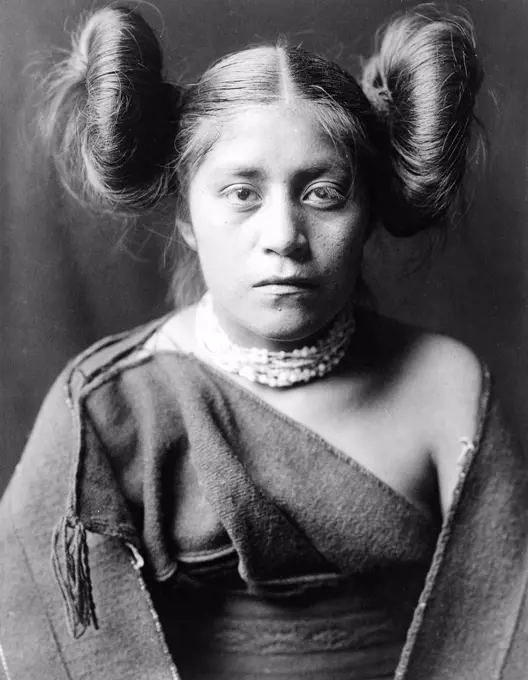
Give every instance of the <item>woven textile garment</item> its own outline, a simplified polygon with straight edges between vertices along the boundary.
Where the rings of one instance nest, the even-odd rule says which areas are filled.
[[[526,599],[528,524],[528,465],[504,423],[488,376],[484,382],[478,439],[463,461],[454,501],[442,527],[435,527],[405,499],[306,429],[285,418],[250,393],[190,356],[176,353],[151,355],[142,346],[161,323],[101,342],[70,365],[49,393],[20,463],[0,506],[0,677],[9,680],[104,680],[171,679],[209,673],[181,640],[195,628],[204,656],[227,657],[238,677],[258,677],[250,667],[260,652],[267,657],[266,677],[309,677],[310,668],[283,659],[299,644],[321,666],[317,678],[395,677],[399,680],[523,680],[528,666],[528,607]],[[209,633],[188,618],[193,610],[212,624]],[[236,637],[240,620],[255,622],[247,638]],[[266,621],[279,643],[274,649],[259,623]],[[386,661],[376,668],[368,648],[378,650]],[[309,622],[318,618],[327,622],[319,631]],[[346,636],[347,620],[357,636]],[[389,626],[380,625],[380,610]],[[180,603],[179,615],[169,614]]]

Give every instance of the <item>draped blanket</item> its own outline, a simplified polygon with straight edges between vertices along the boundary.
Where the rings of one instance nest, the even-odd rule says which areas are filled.
[[[7,680],[166,679],[178,677],[142,575],[146,551],[132,507],[125,501],[104,452],[99,431],[106,412],[112,411],[125,453],[131,440],[156,451],[168,447],[179,419],[205,423],[213,417],[222,417],[222,438],[211,437],[207,427],[195,428],[196,467],[223,530],[239,556],[242,575],[256,592],[273,584],[305,585],[364,567],[369,554],[350,554],[336,538],[331,506],[318,506],[319,512],[294,517],[265,493],[229,443],[237,434],[237,423],[217,391],[201,394],[195,379],[201,369],[197,360],[184,361],[177,382],[185,407],[176,418],[171,404],[154,386],[157,378],[151,356],[140,348],[160,322],[135,332],[102,341],[81,356],[61,375],[45,401],[21,461],[0,506],[0,678]],[[407,507],[400,503],[401,534],[394,536],[394,556],[420,560],[425,549],[432,557],[395,676],[397,680],[523,680],[528,668],[528,601],[525,593],[528,574],[528,463],[506,426],[489,380],[484,381],[478,437],[462,461],[454,500],[439,535],[430,544],[430,533],[414,514],[406,526]],[[158,578],[168,577],[178,566],[158,517],[159,489],[154,483],[145,500],[143,522],[151,523],[149,554]],[[116,378],[122,391],[129,384],[128,405],[117,404]],[[334,486],[338,498],[339,474],[330,472],[325,482]],[[138,408],[134,431],[127,430],[131,408]],[[375,550],[375,530],[367,543]]]

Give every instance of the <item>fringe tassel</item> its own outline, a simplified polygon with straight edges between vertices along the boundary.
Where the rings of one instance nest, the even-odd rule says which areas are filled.
[[[80,521],[78,517],[63,516],[54,530],[52,548],[52,562],[55,576],[59,585],[64,603],[68,628],[73,638],[80,638],[89,626],[98,629],[98,625],[93,598],[88,559],[88,550],[85,527]]]

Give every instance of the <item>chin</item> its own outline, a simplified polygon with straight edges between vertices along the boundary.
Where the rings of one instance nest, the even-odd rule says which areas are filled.
[[[255,335],[260,336],[263,344],[278,345],[291,345],[292,347],[309,344],[313,338],[331,322],[335,315],[333,315],[328,319],[321,319],[320,315],[314,317],[305,311],[281,310],[275,310],[271,313],[267,312],[259,325],[252,328]]]

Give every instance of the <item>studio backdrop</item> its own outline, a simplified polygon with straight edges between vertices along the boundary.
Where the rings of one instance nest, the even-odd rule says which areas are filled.
[[[171,206],[127,228],[111,217],[95,217],[75,204],[59,186],[53,169],[40,152],[34,133],[35,74],[51,47],[66,48],[68,35],[82,14],[103,4],[80,0],[0,0],[0,491],[4,487],[20,455],[39,405],[56,375],[71,357],[100,337],[148,321],[171,308],[167,292],[176,254],[172,241]],[[381,312],[450,334],[470,344],[487,361],[496,377],[501,396],[522,438],[528,444],[528,292],[528,60],[525,43],[528,32],[528,0],[464,0],[463,5],[473,16],[486,78],[478,109],[488,140],[487,161],[476,165],[469,186],[471,206],[467,221],[448,233],[445,243],[433,244],[429,235],[403,241],[379,234],[369,243],[366,277]],[[192,81],[210,62],[225,53],[282,34],[357,71],[359,55],[369,55],[375,28],[392,13],[418,3],[398,0],[155,0],[137,4],[156,28],[166,52],[166,69],[172,80]]]

